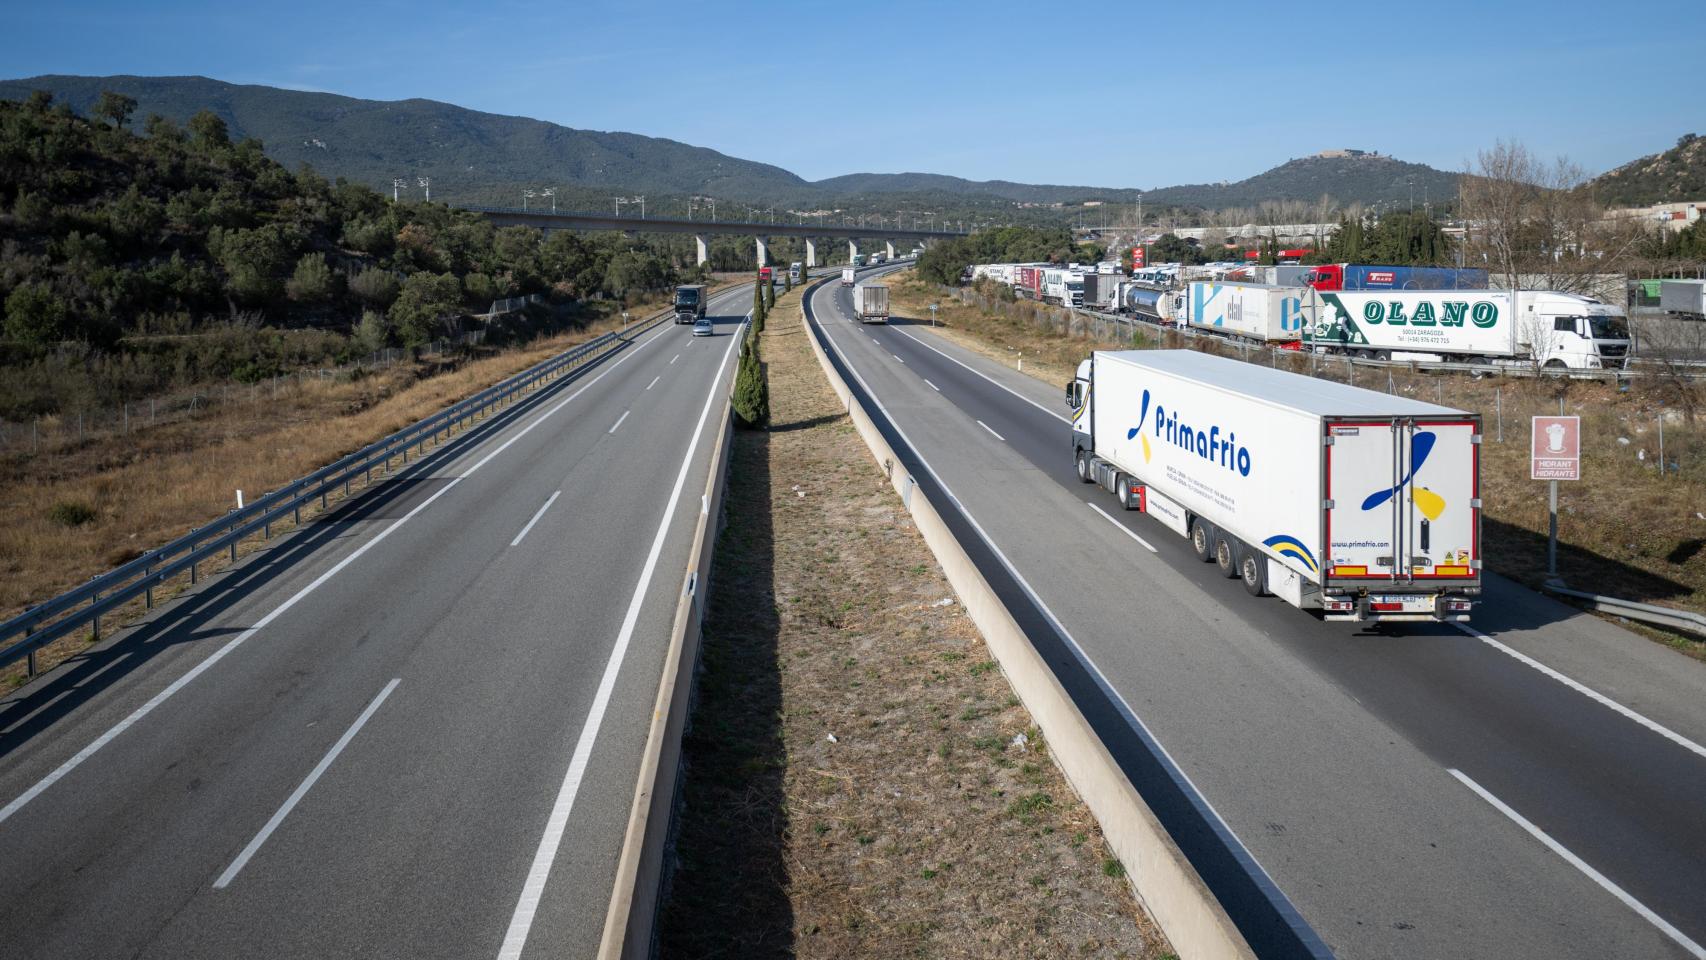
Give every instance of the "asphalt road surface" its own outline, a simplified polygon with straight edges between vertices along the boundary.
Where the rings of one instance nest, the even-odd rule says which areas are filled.
[[[653,703],[750,288],[712,298],[717,335],[701,339],[668,322],[296,534],[278,539],[227,573],[0,703],[0,954],[18,958],[445,957],[590,956],[600,937]]]
[[[1254,598],[1193,556],[1186,540],[1074,476],[1064,391],[955,346],[930,331],[928,319],[865,326],[852,321],[850,291],[832,283],[814,295],[815,320],[932,471],[1119,700],[1146,726],[1326,944],[1340,957],[1701,957],[1706,934],[1706,666],[1492,575],[1470,631],[1428,624],[1376,632],[1352,623],[1326,623],[1275,598]]]

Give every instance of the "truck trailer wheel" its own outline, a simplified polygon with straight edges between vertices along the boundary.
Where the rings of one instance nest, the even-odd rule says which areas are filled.
[[[1082,449],[1076,451],[1076,471],[1081,482],[1086,483],[1094,482],[1090,461],[1090,455]]]
[[[1259,597],[1267,594],[1265,579],[1266,558],[1253,551],[1246,551],[1239,565],[1239,573],[1245,588],[1251,595]]]
[[[1222,575],[1229,579],[1240,577],[1238,558],[1238,552],[1232,540],[1223,535],[1216,538],[1215,545],[1214,560]]]
[[[1137,508],[1136,499],[1131,496],[1131,478],[1123,473],[1115,475],[1117,497],[1122,507],[1127,510],[1133,510]]]
[[[1205,522],[1199,519],[1192,523],[1190,535],[1193,550],[1201,561],[1208,562],[1215,558],[1215,543],[1214,530]]]

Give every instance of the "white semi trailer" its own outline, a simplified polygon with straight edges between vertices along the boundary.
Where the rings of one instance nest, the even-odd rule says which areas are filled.
[[[1482,588],[1479,415],[1188,350],[1093,352],[1066,386],[1076,470],[1080,479],[1114,492],[1125,509],[1143,511],[1190,541],[1195,554],[1258,595],[1272,594],[1333,621],[1466,621]]]
[[[1303,337],[1302,287],[1228,282],[1191,282],[1189,286],[1187,321],[1189,326],[1228,336],[1268,343],[1296,343]]]
[[[888,290],[885,285],[866,283],[857,285],[853,289],[853,304],[856,319],[863,322],[887,323],[889,314]]]
[[[1630,352],[1630,336],[1624,309],[1579,295],[1552,291],[1446,290],[1421,291],[1316,291],[1303,289],[1304,346],[1324,352],[1353,354],[1366,359],[1481,362],[1538,366],[1557,369],[1624,369]]]

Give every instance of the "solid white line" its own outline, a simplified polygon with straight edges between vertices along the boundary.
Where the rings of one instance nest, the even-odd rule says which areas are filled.
[[[741,337],[732,337],[715,375],[695,431],[686,452],[645,563],[588,714],[575,745],[564,779],[552,808],[498,956],[500,960],[516,960],[521,956],[580,786],[644,600],[661,555],[661,551],[710,412],[732,349]]]
[[[368,551],[377,545],[495,457],[571,402],[645,347],[662,338],[660,334],[639,343],[610,366],[483,457],[425,500],[257,621],[254,625],[239,633],[207,658],[180,677],[24,792],[0,809],[0,824],[7,819],[194,680],[239,646]]]
[[[657,376],[659,377],[654,377],[654,379],[645,389],[648,391],[658,383],[661,379],[661,375]]]
[[[1447,769],[1450,774],[1544,845],[1681,946],[1693,957],[1706,960],[1706,949],[1648,908],[1616,884],[1575,855],[1538,827],[1459,770]]]
[[[384,687],[262,828],[213,884],[214,889],[223,889],[229,884],[342,752],[400,682],[400,678],[394,678]]]
[[[1462,623],[1452,623],[1455,627],[1600,704],[1645,728],[1702,757],[1706,757],[1706,747],[1666,727],[1522,653],[1482,632]]]
[[[1125,533],[1138,543],[1153,553],[1157,552],[1155,547],[1119,521],[1096,504],[1086,501],[1086,504],[1109,521],[1121,531]]]
[[[894,331],[907,337],[925,348],[934,352],[1038,409],[1066,423],[1071,423],[1070,418],[1052,410],[1032,399],[1021,394],[971,366],[903,330]]]
[[[933,390],[940,393],[940,388],[935,385],[934,383],[927,379],[924,379],[924,382]]]
[[[627,410],[622,414],[608,432],[610,434],[614,434],[632,410]]]
[[[511,547],[517,546],[525,537],[554,502],[561,494],[560,490],[552,493],[527,523],[510,543]]]
[[[1005,443],[1005,438],[981,420],[976,420],[975,422],[997,439]]]

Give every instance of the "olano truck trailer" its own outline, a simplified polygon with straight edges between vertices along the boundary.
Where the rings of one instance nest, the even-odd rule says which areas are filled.
[[[889,312],[887,289],[885,285],[867,283],[855,286],[853,290],[853,301],[855,316],[861,322],[887,323]]]
[[[1304,291],[1305,347],[1331,353],[1350,353],[1366,359],[1483,362],[1540,366],[1557,369],[1624,369],[1631,343],[1623,308],[1561,291],[1459,291],[1322,292]]]
[[[1126,509],[1144,511],[1189,541],[1200,560],[1215,562],[1226,577],[1241,579],[1250,594],[1276,594],[1300,609],[1321,610],[1327,620],[1465,621],[1481,588],[1480,417],[1476,414],[1187,350],[1093,352],[1066,388],[1075,464],[1080,479],[1114,492]]]
[[[1303,334],[1302,289],[1296,286],[1273,286],[1258,284],[1215,282],[1191,282],[1187,322],[1192,327],[1232,336],[1268,343],[1295,343],[1301,341]]]

